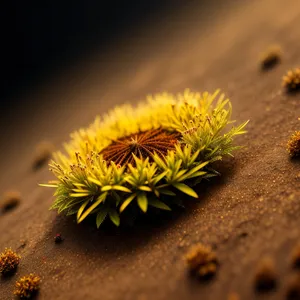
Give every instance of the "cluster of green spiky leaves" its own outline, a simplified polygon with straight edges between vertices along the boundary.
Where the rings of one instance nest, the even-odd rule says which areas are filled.
[[[183,99],[179,98],[177,103],[171,103],[166,110],[163,106],[164,113],[160,113],[160,118],[154,123],[169,131],[175,131],[181,134],[173,151],[169,150],[164,157],[156,153],[146,158],[134,156],[134,164],[120,166],[111,161],[105,161],[98,146],[94,144],[90,145],[85,141],[86,145],[85,149],[68,156],[57,153],[50,165],[52,171],[58,179],[43,186],[56,188],[55,196],[56,198],[51,208],[67,214],[67,215],[76,214],[78,224],[92,214],[96,217],[97,228],[108,218],[116,225],[120,225],[120,216],[127,207],[137,205],[142,212],[146,213],[149,206],[164,210],[170,210],[172,206],[178,204],[177,193],[182,193],[195,198],[199,195],[190,187],[204,179],[214,176],[218,173],[210,167],[211,163],[221,159],[225,155],[231,155],[232,151],[241,148],[232,144],[234,136],[245,133],[244,128],[248,122],[232,127],[226,131],[227,125],[233,123],[231,119],[231,103],[221,95],[215,105],[211,104],[218,95],[218,91],[213,94],[205,93],[190,97],[183,95]],[[93,140],[92,132],[80,132],[79,140],[88,133],[89,141]]]

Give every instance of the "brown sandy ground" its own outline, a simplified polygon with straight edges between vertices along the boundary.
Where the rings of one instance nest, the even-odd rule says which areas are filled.
[[[300,127],[300,94],[286,95],[281,88],[281,78],[287,69],[300,65],[300,0],[262,0],[257,1],[241,1],[229,7],[225,3],[218,9],[199,12],[196,1],[175,14],[171,14],[141,30],[134,30],[130,36],[119,42],[114,53],[91,57],[39,88],[25,98],[29,106],[32,100],[40,99],[40,104],[30,116],[16,114],[15,125],[6,124],[7,134],[1,136],[1,167],[0,190],[17,189],[22,193],[22,203],[14,210],[0,217],[0,249],[7,247],[17,249],[22,258],[16,277],[0,281],[0,299],[11,300],[15,279],[33,271],[42,277],[39,299],[140,299],[225,299],[228,292],[236,292],[244,299],[284,299],[286,284],[293,272],[289,264],[289,255],[294,245],[300,241],[300,162],[290,160],[284,147],[290,134]],[[115,105],[127,101],[137,102],[146,94],[166,90],[174,93],[187,87],[200,91],[221,88],[232,100],[235,118],[239,121],[250,119],[248,134],[239,138],[239,143],[248,146],[219,167],[224,176],[198,187],[199,201],[186,199],[187,209],[140,220],[133,229],[106,227],[98,231],[88,222],[78,226],[72,218],[67,218],[48,211],[53,191],[38,187],[37,183],[52,178],[46,167],[34,173],[31,168],[32,153],[36,143],[45,138],[59,145],[68,138],[69,132],[92,121],[96,113],[103,113]],[[197,242],[212,245],[217,252],[221,267],[215,279],[204,284],[189,277],[182,256],[189,246]],[[255,294],[252,280],[257,262],[265,253],[273,257],[278,271],[279,284],[276,290],[263,297]],[[260,53],[273,43],[280,44],[283,50],[283,62],[266,73],[260,72],[257,62]],[[55,244],[53,237],[60,232],[65,239],[60,245]]]

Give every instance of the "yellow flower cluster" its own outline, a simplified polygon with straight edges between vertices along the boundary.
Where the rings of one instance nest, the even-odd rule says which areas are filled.
[[[177,202],[169,199],[179,191],[196,198],[198,194],[190,187],[204,178],[214,176],[218,173],[207,166],[238,148],[232,144],[233,138],[237,135],[245,133],[244,128],[248,122],[227,129],[227,125],[233,123],[231,119],[231,106],[230,101],[217,91],[212,94],[206,92],[202,94],[185,90],[184,93],[175,95],[164,93],[148,97],[146,102],[142,102],[135,107],[128,105],[117,107],[102,117],[97,117],[94,123],[85,129],[80,129],[71,135],[71,141],[65,145],[66,153],[58,152],[54,154],[50,167],[57,179],[43,186],[56,187],[56,199],[52,207],[67,214],[77,214],[77,221],[81,222],[92,213],[96,216],[96,221],[98,228],[107,216],[115,225],[119,225],[121,212],[132,206],[131,202],[136,202],[141,211],[146,212],[149,206],[168,210]],[[106,160],[105,153],[110,153],[110,159]]]

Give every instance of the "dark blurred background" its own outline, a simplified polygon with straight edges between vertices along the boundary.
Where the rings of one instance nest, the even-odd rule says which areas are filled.
[[[75,102],[71,101],[73,93],[83,92],[76,84],[92,80],[94,85],[101,84],[107,79],[118,78],[118,70],[126,70],[134,67],[133,62],[144,60],[151,64],[151,51],[147,52],[147,57],[140,55],[139,50],[133,47],[138,44],[146,48],[153,49],[158,53],[163,51],[159,44],[165,40],[170,40],[171,35],[180,31],[185,36],[189,37],[189,32],[185,32],[186,23],[197,21],[210,23],[214,21],[213,12],[225,7],[230,2],[237,2],[241,0],[138,0],[124,1],[120,0],[108,1],[91,0],[37,1],[10,0],[1,4],[0,15],[1,24],[0,29],[1,42],[0,59],[1,72],[0,89],[0,152],[4,157],[6,153],[13,151],[18,155],[18,149],[29,141],[21,141],[19,131],[24,132],[34,131],[33,138],[40,139],[40,135],[51,137],[56,136],[50,129],[52,122],[56,122],[61,108],[61,119],[69,118],[75,110]],[[79,124],[70,123],[64,131],[69,132],[76,129],[79,125],[88,124],[95,114],[94,108],[90,116],[81,117]],[[40,129],[41,124],[37,122],[39,112],[44,112],[47,128]],[[97,93],[97,101],[102,101],[102,93],[115,90],[115,85]],[[67,88],[71,89],[72,93],[68,92],[63,96],[59,89],[63,90]],[[86,65],[90,66],[82,75],[80,68]],[[129,45],[125,54],[120,52],[124,45]],[[164,55],[170,58],[170,46]],[[193,18],[188,14],[197,8]],[[94,74],[88,70],[95,64]],[[151,89],[144,93],[156,92]],[[86,111],[85,101],[81,101]],[[122,66],[117,63],[124,62]],[[63,101],[65,95],[67,99]]]
[[[44,80],[48,76],[66,67],[81,56],[87,55],[88,51],[97,48],[97,51],[108,51],[109,44],[123,35],[132,27],[158,17],[158,14],[168,9],[171,10],[185,3],[184,1],[172,0],[164,0],[98,1],[15,1],[6,1],[1,10],[1,18],[2,22],[1,29],[1,104],[11,108],[11,98],[17,101],[17,94]]]

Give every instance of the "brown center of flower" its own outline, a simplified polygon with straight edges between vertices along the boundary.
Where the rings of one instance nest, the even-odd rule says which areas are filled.
[[[163,129],[153,129],[135,134],[116,140],[102,151],[103,157],[106,161],[112,161],[116,164],[121,166],[130,164],[135,165],[135,162],[132,154],[134,154],[140,158],[145,158],[149,157],[149,161],[153,161],[153,155],[155,152],[162,157],[166,155],[168,150],[174,149],[177,142],[180,136],[178,132],[171,133]]]

